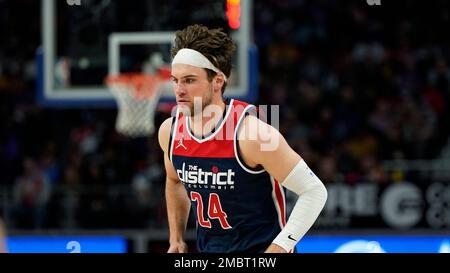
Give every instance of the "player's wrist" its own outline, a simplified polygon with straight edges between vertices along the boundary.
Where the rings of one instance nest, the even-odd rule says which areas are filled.
[[[288,251],[282,247],[274,243],[273,243],[266,249],[265,253],[287,253]]]
[[[173,245],[178,244],[186,244],[185,240],[183,240],[185,239],[181,237],[177,237],[175,238],[170,238],[169,240],[169,244]]]

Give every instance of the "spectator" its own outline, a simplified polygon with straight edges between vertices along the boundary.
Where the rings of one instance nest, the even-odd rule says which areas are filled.
[[[13,186],[14,194],[14,211],[17,216],[15,226],[17,228],[30,228],[39,229],[44,227],[46,216],[46,207],[50,197],[51,189],[50,181],[44,172],[37,166],[35,161],[31,157],[26,157],[23,162],[23,173],[18,177]]]

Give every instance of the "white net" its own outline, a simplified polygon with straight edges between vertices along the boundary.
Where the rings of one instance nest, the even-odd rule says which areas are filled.
[[[131,137],[143,137],[152,135],[155,130],[154,122],[155,112],[161,93],[161,86],[164,81],[162,77],[150,75],[138,74],[123,75],[107,77],[107,83],[117,102],[118,108],[118,113],[116,121],[116,130],[122,134]]]

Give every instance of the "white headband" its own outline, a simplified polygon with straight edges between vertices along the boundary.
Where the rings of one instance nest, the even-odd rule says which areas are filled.
[[[191,65],[196,67],[209,69],[219,74],[222,74],[226,83],[227,79],[227,78],[225,74],[219,69],[212,64],[204,55],[197,51],[192,49],[186,48],[184,48],[179,50],[173,59],[172,64],[184,64]]]

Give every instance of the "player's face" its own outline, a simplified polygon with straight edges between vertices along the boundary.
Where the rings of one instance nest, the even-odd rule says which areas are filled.
[[[213,90],[212,83],[208,81],[206,69],[184,64],[174,64],[172,67],[172,75],[173,89],[175,94],[178,107],[183,114],[186,115],[193,116],[201,112],[207,106],[211,103]]]

